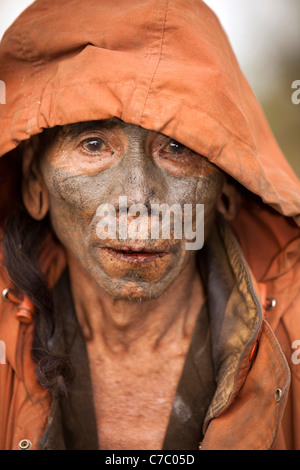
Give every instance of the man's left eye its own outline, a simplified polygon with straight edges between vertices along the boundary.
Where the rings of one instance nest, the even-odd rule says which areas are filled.
[[[175,140],[172,139],[168,144],[166,150],[175,155],[183,153],[186,149],[186,147]]]
[[[95,153],[105,150],[106,150],[106,147],[102,139],[98,138],[89,138],[82,142],[81,145],[84,149],[90,152]]]

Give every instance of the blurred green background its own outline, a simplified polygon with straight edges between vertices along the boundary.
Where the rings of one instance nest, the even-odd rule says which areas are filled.
[[[272,94],[262,94],[260,100],[270,125],[282,150],[298,176],[300,177],[300,104],[296,105],[292,103],[291,96],[294,90],[291,90],[291,85],[295,79],[300,81],[300,65],[290,61],[282,59],[282,77],[277,82],[276,87]],[[299,16],[300,19],[300,11]]]
[[[300,104],[296,105],[292,103],[292,83],[296,80],[300,80],[300,0],[205,0],[218,16],[228,36],[242,69],[260,102],[263,108],[276,139],[295,172],[300,178]]]

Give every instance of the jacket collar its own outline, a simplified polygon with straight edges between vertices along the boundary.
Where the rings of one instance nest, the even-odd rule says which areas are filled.
[[[290,382],[290,374],[286,359],[270,327],[264,318],[259,296],[259,289],[245,261],[239,245],[230,228],[220,219],[218,227],[208,241],[208,251],[215,259],[215,263],[207,263],[206,280],[209,294],[213,353],[217,384],[217,388],[205,418],[204,429],[205,436],[201,446],[202,449],[269,449],[274,442],[285,405]],[[215,269],[219,269],[219,276],[214,275]]]

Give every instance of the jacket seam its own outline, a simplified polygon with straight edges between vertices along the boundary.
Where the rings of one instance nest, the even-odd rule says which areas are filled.
[[[169,4],[169,0],[166,0],[166,6],[164,16],[164,21],[161,35],[160,48],[158,57],[157,62],[154,69],[152,73],[152,75],[148,88],[144,102],[140,118],[140,120],[139,124],[141,125],[143,120],[144,114],[150,92],[155,75],[156,75],[157,69],[161,60],[162,51],[163,47],[165,33],[167,17]]]

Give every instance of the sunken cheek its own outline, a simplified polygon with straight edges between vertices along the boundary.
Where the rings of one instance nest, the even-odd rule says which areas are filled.
[[[84,224],[85,216],[88,212],[88,204],[85,204],[84,198],[77,177],[70,172],[60,168],[55,161],[51,161],[43,159],[41,163],[41,171],[49,194],[50,204],[50,216],[55,233],[65,247],[74,250],[82,249],[85,236],[86,224]]]

